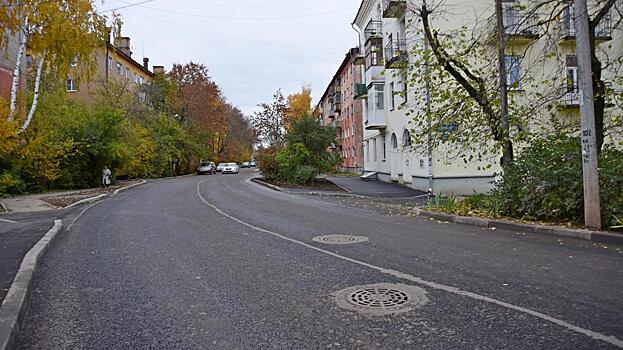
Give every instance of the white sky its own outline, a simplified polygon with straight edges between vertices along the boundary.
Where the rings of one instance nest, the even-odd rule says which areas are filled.
[[[357,35],[350,25],[354,18],[361,0],[269,0],[265,1],[253,0],[156,0],[118,10],[123,19],[123,36],[130,36],[134,60],[142,63],[142,56],[150,57],[150,66],[163,64],[168,71],[173,63],[186,63],[192,61],[206,65],[212,78],[221,88],[228,101],[237,106],[247,115],[256,110],[258,103],[271,101],[274,92],[280,87],[286,96],[291,93],[298,92],[304,83],[312,86],[313,104],[317,101],[349,49],[357,44]],[[98,5],[101,11],[144,2],[146,0],[103,0]]]

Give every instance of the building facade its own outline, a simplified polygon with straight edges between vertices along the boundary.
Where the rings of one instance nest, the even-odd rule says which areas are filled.
[[[327,87],[319,102],[318,107],[322,124],[326,126],[334,126],[338,132],[334,146],[342,158],[341,171],[359,173],[363,171],[363,134],[361,105],[357,99],[357,88],[361,81],[361,68],[355,62],[359,55],[359,48],[353,48],[348,51],[336,73]]]
[[[10,98],[16,61],[22,36],[21,32],[16,33],[7,33],[7,44],[5,52],[0,52],[0,97],[8,104]],[[24,54],[21,64],[21,75],[19,88],[21,92],[25,88],[26,68],[26,55]],[[16,115],[23,115],[23,103],[18,103],[16,113]]]
[[[376,172],[380,180],[397,182],[416,189],[436,193],[470,194],[490,190],[496,173],[500,172],[500,155],[491,155],[479,161],[468,161],[456,156],[459,146],[450,144],[442,147],[421,147],[416,150],[411,146],[411,136],[414,129],[409,111],[422,106],[427,99],[421,88],[414,88],[403,75],[403,68],[412,65],[414,48],[422,48],[424,44],[420,20],[412,9],[421,5],[421,1],[389,0],[363,0],[353,23],[359,35],[361,52],[355,63],[362,64],[361,87],[363,122],[364,168],[366,172]],[[533,18],[537,13],[528,15],[521,12],[535,1],[517,1],[509,0],[504,2],[504,20],[507,39],[506,57],[509,98],[519,104],[529,105],[534,96],[550,96],[555,106],[548,112],[534,111],[537,116],[527,128],[534,130],[540,129],[552,118],[569,123],[579,122],[579,95],[577,77],[577,61],[575,57],[573,10],[571,5],[564,11],[559,25],[549,29],[554,39],[535,43],[543,34]],[[442,33],[465,27],[480,35],[479,40],[492,41],[491,52],[496,53],[494,36],[496,32],[494,2],[482,0],[467,3],[453,0],[444,2],[444,6],[462,11],[446,11],[445,17],[434,19],[433,25]],[[609,25],[615,20],[608,18],[597,30],[596,41],[605,56],[621,56],[623,43],[620,32],[613,32]],[[547,81],[547,84],[522,84],[528,73],[533,77],[532,81]]]
[[[66,85],[67,90],[73,97],[86,103],[92,102],[100,89],[110,82],[116,82],[127,89],[136,93],[139,100],[144,100],[146,91],[146,87],[151,81],[154,75],[149,69],[149,58],[143,57],[141,64],[133,59],[129,37],[115,38],[114,45],[109,39],[102,47],[98,48],[94,54],[96,57],[96,69],[92,78],[88,80],[75,73],[70,73],[67,78]]]

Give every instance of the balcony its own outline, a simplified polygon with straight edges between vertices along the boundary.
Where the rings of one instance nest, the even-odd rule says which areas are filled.
[[[518,42],[525,41],[529,42],[538,39],[540,32],[538,25],[538,16],[534,13],[523,13],[516,9],[512,8],[507,8],[504,12],[503,19],[504,23],[505,33],[509,38],[511,42]]]
[[[375,66],[370,66],[365,72],[365,80],[366,84],[377,83],[381,83],[385,81],[384,74],[383,75],[384,67],[379,65],[373,65]]]
[[[371,20],[366,26],[364,30],[364,34],[367,42],[370,38],[382,38],[383,33],[382,32],[382,21],[376,20]]]
[[[389,69],[402,68],[406,67],[408,60],[406,40],[404,39],[394,39],[387,43],[384,50],[385,54],[385,67]]]
[[[383,0],[383,18],[398,18],[402,17],[405,13],[407,6],[406,0]]]
[[[595,28],[595,41],[607,41],[612,40],[612,17],[609,13],[608,15],[604,16],[600,22]],[[576,31],[575,21],[573,17],[566,13],[565,13],[561,22],[560,25],[561,36],[563,41],[575,41]]]
[[[365,56],[363,53],[363,51],[360,51],[354,58],[353,63],[356,65],[365,65]]]
[[[579,107],[581,100],[581,95],[577,83],[565,83],[563,86],[563,94],[561,103],[563,107]]]
[[[367,115],[367,119],[364,123],[364,128],[367,130],[383,130],[387,128],[385,115],[385,111],[381,109],[377,109],[373,111],[369,111]]]
[[[357,83],[355,86],[355,90],[354,99],[364,99],[368,97],[368,90],[365,84],[361,83]]]
[[[330,105],[329,114],[331,118],[331,115],[337,116],[341,111],[342,102],[342,98],[341,91],[336,91],[330,98],[329,103]]]

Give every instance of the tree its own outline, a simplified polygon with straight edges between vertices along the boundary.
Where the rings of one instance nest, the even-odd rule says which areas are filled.
[[[254,113],[251,122],[260,140],[272,147],[277,147],[283,145],[286,129],[286,113],[288,110],[288,105],[280,89],[273,96],[273,101],[270,103],[260,103],[258,106],[262,109]]]
[[[287,110],[285,114],[284,123],[287,129],[289,128],[291,122],[299,119],[306,115],[310,114],[311,110],[311,93],[312,91],[310,86],[302,86],[301,92],[292,94],[287,97],[288,102],[288,106]]]
[[[88,0],[39,1],[33,0],[9,0],[2,7],[1,17],[7,21],[0,21],[0,32],[21,33],[21,41],[17,55],[11,92],[10,107],[7,119],[13,120],[17,101],[17,91],[21,75],[21,66],[26,46],[28,46],[33,54],[38,60],[34,86],[34,93],[30,111],[20,129],[22,132],[27,129],[31,122],[38,105],[40,82],[44,69],[54,70],[60,76],[65,76],[72,67],[72,63],[80,63],[79,67],[73,68],[89,78],[95,67],[96,62],[92,52],[103,41],[105,30],[105,18],[97,13],[92,1]]]

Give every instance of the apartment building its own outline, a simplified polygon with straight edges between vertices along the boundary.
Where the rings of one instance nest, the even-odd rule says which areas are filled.
[[[363,125],[364,167],[366,172],[376,172],[380,180],[397,182],[420,190],[446,193],[467,194],[486,191],[492,187],[492,182],[501,169],[499,163],[500,155],[492,155],[480,161],[465,161],[456,155],[456,145],[414,150],[411,146],[412,117],[406,112],[423,104],[414,103],[427,99],[421,90],[407,84],[401,69],[413,62],[413,47],[423,47],[423,39],[417,30],[421,24],[412,9],[421,5],[421,1],[389,0],[363,0],[353,23],[359,35],[361,52],[355,62],[362,65],[361,86]],[[578,122],[579,118],[579,95],[575,54],[575,29],[572,4],[565,8],[558,25],[548,29],[553,40],[538,41],[545,29],[536,25],[536,17],[541,13],[524,14],[524,10],[531,1],[506,0],[504,4],[504,23],[508,38],[506,62],[509,97],[518,103],[528,105],[534,96],[551,96],[553,109],[534,111],[539,117],[527,127],[535,130],[544,126],[553,118],[568,123]],[[494,36],[496,32],[494,10],[494,1],[482,0],[470,2],[452,0],[443,2],[445,17],[434,19],[434,25],[442,32],[465,27],[478,33],[484,42],[491,41],[492,54],[496,52]],[[621,56],[623,43],[620,32],[613,33],[610,25],[614,20],[609,17],[596,29],[596,41],[604,55]],[[535,77],[534,81],[547,81],[547,84],[523,84],[523,77],[529,73]],[[619,85],[611,89],[620,89]]]
[[[109,35],[109,40],[100,48],[98,48],[94,54],[96,58],[96,71],[92,78],[88,81],[74,73],[70,73],[67,78],[66,85],[67,91],[76,98],[87,103],[92,102],[96,96],[98,89],[102,88],[106,83],[113,81],[124,85],[128,89],[135,92],[140,100],[145,98],[145,89],[152,79],[154,74],[149,68],[149,59],[145,56],[139,64],[132,56],[130,37],[119,37],[114,40],[114,45],[111,41]],[[71,65],[77,65],[77,62]]]
[[[336,127],[338,132],[334,146],[341,155],[343,160],[341,166],[341,171],[359,173],[363,170],[363,132],[361,106],[358,100],[357,88],[359,87],[361,79],[361,66],[354,63],[359,55],[359,48],[352,48],[346,54],[336,73],[320,99],[318,106],[322,125]]]

